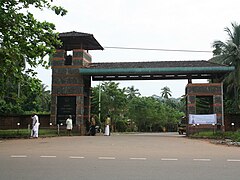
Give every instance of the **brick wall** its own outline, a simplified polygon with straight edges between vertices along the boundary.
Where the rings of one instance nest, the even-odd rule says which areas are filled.
[[[32,122],[31,115],[21,115],[19,116],[0,116],[0,129],[14,129],[18,128],[18,127],[17,123],[21,123],[20,124],[19,128],[28,128],[28,124],[31,124]],[[39,116],[40,126],[43,127],[49,127],[50,119],[50,115],[37,115]]]

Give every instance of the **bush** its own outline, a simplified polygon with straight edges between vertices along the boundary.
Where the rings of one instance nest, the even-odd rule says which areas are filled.
[[[127,125],[127,121],[123,120],[120,120],[116,121],[116,128],[118,132],[125,132],[127,130],[128,126]]]
[[[213,133],[212,131],[203,131],[189,136],[191,137],[202,138],[217,139],[230,139],[237,142],[240,142],[240,130],[239,130],[235,132],[226,131],[228,132],[217,132]]]

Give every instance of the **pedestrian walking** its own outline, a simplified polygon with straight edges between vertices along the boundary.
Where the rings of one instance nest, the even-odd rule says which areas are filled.
[[[31,119],[32,117],[32,126],[31,137],[36,138],[38,138],[39,126],[40,125],[38,116],[35,114],[33,115],[32,115]]]

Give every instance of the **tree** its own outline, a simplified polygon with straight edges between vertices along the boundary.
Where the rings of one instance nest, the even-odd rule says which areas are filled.
[[[227,76],[224,80],[224,84],[226,89],[227,95],[230,98],[235,99],[235,106],[237,110],[238,108],[239,95],[240,85],[240,25],[236,23],[232,23],[232,30],[227,27],[223,30],[228,33],[228,38],[226,42],[223,42],[219,40],[214,42],[213,45],[214,48],[213,53],[214,56],[210,61],[216,62],[227,65],[235,66],[235,71],[234,71]],[[232,97],[233,94],[236,97]]]
[[[113,127],[114,125],[115,127],[115,122],[122,119],[126,110],[127,99],[127,95],[125,94],[124,89],[120,89],[119,87],[119,83],[109,82],[105,82],[101,84],[101,94],[100,92],[101,98],[101,103],[100,101],[101,107],[101,119],[100,121],[104,122],[104,118],[109,114],[111,117]],[[99,106],[99,86],[93,88],[92,93],[93,96],[92,101],[92,107],[93,105],[92,112],[94,114],[98,114]]]
[[[110,114],[112,118],[112,123],[116,127],[118,131],[135,130],[135,126],[139,131],[146,132],[153,131],[157,132],[162,131],[165,127],[172,130],[176,127],[177,122],[184,113],[179,110],[180,105],[173,105],[172,106],[173,102],[169,104],[165,101],[160,100],[153,97],[141,97],[134,94],[138,94],[134,87],[120,89],[118,86],[118,83],[110,82],[105,82],[101,84],[101,117],[107,116],[105,114]],[[92,114],[97,114],[99,105],[98,101],[99,99],[99,86],[92,88]]]
[[[46,112],[50,112],[51,100],[51,94],[50,90],[47,90],[48,86],[43,84],[41,84],[41,90],[40,88],[41,94],[37,97],[39,98],[39,102],[41,105],[41,111],[44,112],[44,111]]]
[[[130,86],[132,87],[126,87],[128,88],[124,91],[127,93],[127,96],[130,100],[137,96],[140,96],[141,95],[139,91],[139,89],[135,89],[134,86]]]
[[[160,90],[162,90],[161,95],[163,98],[167,99],[172,96],[171,93],[170,88],[166,86],[165,87]]]
[[[48,61],[43,58],[45,55],[50,54],[54,52],[56,46],[61,44],[58,38],[58,33],[55,32],[55,25],[46,21],[40,22],[34,18],[34,15],[30,11],[30,7],[42,10],[47,9],[53,10],[57,15],[65,15],[67,11],[61,7],[57,6],[54,6],[52,1],[44,0],[1,0],[0,3],[0,75],[1,73],[0,80],[0,97],[6,92],[7,86],[10,82],[14,84],[18,84],[22,80],[24,75],[24,71],[33,75],[35,74],[32,68],[40,65],[46,67],[49,65]],[[25,69],[27,64],[31,67],[29,69]]]
[[[40,112],[49,112],[50,110],[50,91],[43,88],[47,86],[42,85],[40,80],[36,78],[32,77],[29,76],[25,74],[23,77],[24,81],[23,80],[21,84],[8,84],[6,93],[0,99],[0,114],[22,114],[25,112],[31,112],[35,111]]]
[[[171,130],[173,126],[176,126],[177,122],[183,114],[182,112],[167,105],[166,103],[152,97],[135,97],[131,102],[128,107],[129,111],[129,117],[137,126],[139,131],[147,132],[148,131],[153,131],[157,132],[161,131],[165,128],[171,126]]]

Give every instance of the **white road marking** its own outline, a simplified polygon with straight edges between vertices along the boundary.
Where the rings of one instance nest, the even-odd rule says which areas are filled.
[[[197,159],[193,159],[193,161],[197,161],[208,162],[212,161],[211,159],[205,158],[195,158]],[[117,158],[115,157],[98,157],[99,160],[114,160]],[[133,160],[147,160],[147,158],[145,157],[131,157],[128,159]],[[29,156],[25,155],[12,155],[9,157],[14,158],[26,158]],[[178,159],[176,158],[161,158],[162,161],[178,161]],[[40,158],[55,158],[58,156],[47,155],[44,155],[40,156]],[[86,157],[80,156],[69,156],[70,159],[83,159]],[[240,162],[240,159],[227,159],[227,162]]]
[[[28,156],[26,155],[11,155],[12,158],[26,158]]]
[[[176,158],[161,158],[162,161],[178,161],[178,159]]]
[[[229,159],[226,161],[231,162],[240,162],[240,159]]]
[[[86,157],[78,156],[71,156],[68,158],[73,159],[84,159]]]
[[[195,161],[211,161],[211,159],[192,159]]]
[[[40,156],[40,158],[56,158],[56,156]]]
[[[103,160],[115,160],[117,158],[113,157],[98,157],[98,159]]]
[[[142,156],[142,158],[140,157],[138,158],[128,158],[131,160],[147,160],[147,158],[143,158]]]

